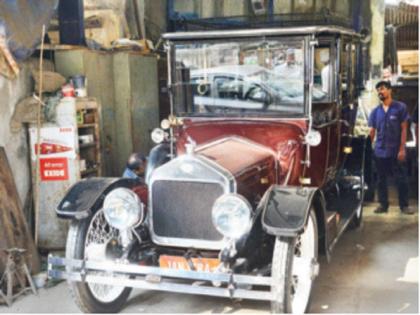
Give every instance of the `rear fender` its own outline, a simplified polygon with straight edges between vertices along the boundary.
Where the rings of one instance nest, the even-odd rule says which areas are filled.
[[[116,188],[123,187],[131,189],[136,186],[141,185],[138,180],[127,178],[93,178],[89,179],[83,180],[73,185],[67,192],[65,196],[59,204],[56,210],[57,216],[64,219],[84,219],[101,207],[105,196],[112,190]]]

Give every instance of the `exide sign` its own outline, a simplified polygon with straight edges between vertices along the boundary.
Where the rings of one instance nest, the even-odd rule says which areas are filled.
[[[40,163],[41,181],[53,181],[68,180],[69,175],[68,174],[68,158],[40,158]]]

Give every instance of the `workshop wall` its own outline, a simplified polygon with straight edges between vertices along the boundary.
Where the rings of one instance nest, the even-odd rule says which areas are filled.
[[[145,0],[145,20],[146,32],[147,38],[153,40],[153,42],[157,42],[159,40],[161,33],[165,33],[167,26],[167,18],[166,14],[167,10],[167,0]],[[205,2],[211,2],[210,0]]]
[[[149,136],[152,129],[159,125],[158,57],[154,55],[143,55],[138,52],[102,52],[80,49],[76,49],[56,51],[55,58],[56,70],[65,77],[69,77],[80,74],[85,75],[88,82],[87,87],[89,96],[97,98],[101,104],[102,115],[101,120],[101,147],[103,159],[103,175],[108,176],[120,176],[124,170],[128,156],[133,152],[140,151],[147,155],[153,144]]]

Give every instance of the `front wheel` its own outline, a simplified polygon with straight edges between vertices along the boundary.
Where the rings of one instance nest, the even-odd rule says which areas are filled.
[[[80,221],[73,221],[70,227],[67,239],[66,250],[66,258],[71,259],[86,259],[103,260],[107,259],[107,249],[110,243],[118,239],[119,235],[119,231],[108,224],[101,209],[97,212],[88,218]],[[69,281],[70,290],[74,300],[81,310],[86,313],[117,313],[122,309],[132,289],[118,286],[89,283],[85,282],[75,282]],[[68,271],[71,271],[71,267],[68,267]]]
[[[313,282],[319,270],[319,266],[317,261],[318,255],[318,236],[316,216],[314,210],[311,210],[304,232],[295,238],[277,237],[274,247],[272,263],[272,270],[271,274],[273,281],[271,290],[273,294],[274,299],[271,303],[271,309],[273,313],[292,313],[301,314],[305,312],[309,307],[311,291]]]

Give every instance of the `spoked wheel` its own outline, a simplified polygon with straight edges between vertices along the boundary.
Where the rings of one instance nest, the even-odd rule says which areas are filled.
[[[313,282],[319,271],[319,266],[317,261],[318,255],[318,237],[317,224],[315,212],[311,210],[304,232],[296,238],[290,238],[278,237],[276,240],[273,253],[272,268],[272,274],[273,282],[271,290],[275,299],[271,303],[271,309],[273,313],[289,313],[302,314],[308,309],[309,305],[312,286]]]
[[[108,224],[101,209],[92,216],[82,221],[73,221],[69,230],[66,247],[66,258],[83,259],[106,260],[110,242],[117,240],[119,236],[119,231]],[[115,313],[120,311],[124,305],[132,289],[119,286],[80,282],[73,282],[69,281],[70,290],[76,303],[83,312],[94,313]],[[68,271],[71,271],[71,267],[68,267]],[[98,272],[98,274],[103,274],[103,272]]]

